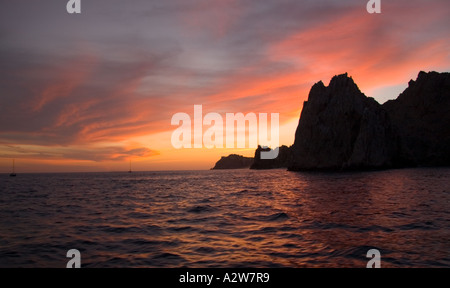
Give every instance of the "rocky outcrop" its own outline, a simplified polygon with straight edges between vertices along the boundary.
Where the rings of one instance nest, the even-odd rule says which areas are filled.
[[[351,77],[346,74],[333,77],[327,87],[321,81],[315,84],[311,89],[308,99],[304,104],[296,134],[294,145],[289,148],[285,146],[279,148],[279,156],[272,160],[262,160],[260,156],[264,148],[258,147],[255,153],[255,159],[231,155],[219,161],[214,169],[230,169],[243,168],[262,169],[287,168],[294,171],[307,170],[354,170],[425,166],[450,166],[450,73],[420,72],[416,81],[409,81],[409,87],[395,100],[389,101],[382,105],[362,93]]]
[[[278,147],[278,157],[274,159],[261,159],[261,151],[270,151],[270,148],[263,148],[259,145],[255,152],[255,156],[253,165],[251,165],[250,169],[260,169],[258,170],[266,169],[270,169],[287,168],[292,159],[291,151],[289,147],[285,146]]]
[[[223,157],[217,162],[212,170],[234,169],[248,169],[253,163],[254,159],[250,157],[245,157],[240,155],[232,154],[226,157]]]
[[[399,137],[397,162],[398,166],[445,166],[450,165],[450,73],[424,72],[420,72],[416,81],[410,81],[409,86],[396,100],[388,101],[382,107],[388,112],[393,125],[396,129]]]
[[[286,146],[283,146],[276,148],[278,156],[274,159],[261,159],[261,151],[270,151],[270,148],[263,148],[259,145],[255,152],[255,158],[245,157],[238,155],[232,154],[227,157],[223,157],[217,162],[212,170],[231,169],[243,169],[248,168],[257,170],[270,169],[287,168],[292,161],[292,157],[290,148]]]
[[[289,166],[289,170],[332,170],[355,169],[373,169],[399,167],[432,166],[450,166],[450,73],[420,72],[416,81],[410,81],[409,86],[396,100],[389,101],[383,105],[378,104],[374,99],[366,97],[347,74],[335,76],[327,87],[321,82],[314,85],[310,92],[308,101],[304,103],[303,109],[295,137],[295,142],[291,151],[293,159]]]
[[[387,113],[373,98],[366,97],[359,89],[352,79],[346,73],[333,78],[327,87],[320,81],[312,87],[308,99],[304,104],[292,149],[293,159],[289,166],[289,170],[327,170],[384,168],[391,166],[396,147],[395,135]]]

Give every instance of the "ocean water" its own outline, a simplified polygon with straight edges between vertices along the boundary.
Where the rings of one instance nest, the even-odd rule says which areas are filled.
[[[351,173],[298,173],[281,170],[261,171],[241,170],[219,171],[107,173],[65,174],[20,174],[15,178],[0,174],[0,267],[65,267],[68,260],[65,255],[69,249],[78,249],[81,253],[81,267],[232,267],[365,267],[367,263],[366,252],[374,247],[381,252],[381,267],[450,267],[450,168],[430,168]]]

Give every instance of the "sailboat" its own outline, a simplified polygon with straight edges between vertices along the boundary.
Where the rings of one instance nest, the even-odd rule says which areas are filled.
[[[13,159],[13,169],[11,175],[10,173],[10,177],[16,177],[15,168],[15,159]]]
[[[131,166],[131,159],[130,161],[130,167],[128,173],[132,173]]]

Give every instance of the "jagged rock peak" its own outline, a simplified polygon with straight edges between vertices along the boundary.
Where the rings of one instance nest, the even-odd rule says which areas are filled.
[[[416,84],[424,84],[431,81],[435,82],[440,80],[438,79],[443,79],[441,80],[447,79],[450,73],[447,72],[441,73],[433,71],[428,72],[422,71],[420,71],[416,80],[410,80],[408,84],[409,88],[413,88]],[[432,83],[435,84],[439,84],[437,83]]]
[[[308,101],[319,102],[328,101],[328,99],[334,97],[338,95],[342,97],[348,95],[363,95],[359,88],[351,77],[348,76],[348,73],[343,73],[345,74],[336,75],[332,78],[328,86],[325,86],[322,81],[317,82],[311,89],[309,94]]]
[[[363,94],[353,80],[346,73],[332,77],[328,87],[322,86],[319,82],[310,92],[309,97],[303,108],[292,151],[292,161],[289,169],[294,170],[311,170],[316,169],[331,170],[381,167],[389,165],[393,149],[390,143],[392,133],[387,114],[377,102]]]
[[[357,86],[354,81],[353,78],[348,76],[348,73],[343,73],[345,74],[336,75],[332,78],[330,82],[328,87],[332,88],[333,89],[338,89],[344,87],[356,87],[357,89]],[[359,92],[359,87],[358,90]]]

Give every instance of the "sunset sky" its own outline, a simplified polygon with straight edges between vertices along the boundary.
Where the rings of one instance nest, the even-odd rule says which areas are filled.
[[[133,170],[169,170],[210,169],[221,156],[235,153],[253,157],[254,149],[173,149],[171,143],[171,134],[177,127],[171,125],[171,118],[177,111],[193,115],[194,105],[203,105],[204,113],[215,112],[225,117],[225,113],[280,113],[280,144],[292,145],[302,106],[312,85],[320,80],[328,84],[332,76],[348,72],[364,93],[382,103],[397,96],[420,71],[450,71],[450,0],[382,0],[382,14],[367,14],[365,0],[248,0],[244,1],[232,0],[82,0],[82,14],[72,16],[66,12],[67,0],[1,0],[0,10],[0,173],[11,172],[12,158],[16,159],[17,172],[125,171],[132,159]]]

